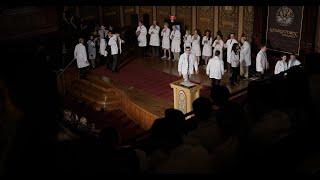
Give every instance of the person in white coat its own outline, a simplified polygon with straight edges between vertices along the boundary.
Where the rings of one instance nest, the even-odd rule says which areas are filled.
[[[261,48],[256,57],[256,71],[258,75],[261,78],[259,79],[263,79],[264,77],[265,72],[268,68],[269,70],[269,64],[267,59],[267,55],[266,53],[267,49],[266,45],[262,45]]]
[[[112,64],[111,70],[113,71],[111,72],[116,72],[119,70],[117,69],[118,63],[118,56],[119,50],[118,43],[118,39],[117,35],[113,34],[112,31],[109,31],[108,35],[109,37],[108,45],[111,47]]]
[[[159,36],[160,31],[160,27],[158,26],[156,21],[154,19],[153,23],[154,24],[150,26],[148,33],[150,36],[150,40],[149,44],[151,47],[152,52],[152,56],[159,56],[160,37]]]
[[[192,53],[196,56],[197,63],[199,66],[201,54],[200,43],[200,35],[198,34],[198,30],[194,30],[194,33],[192,37],[192,50],[191,48]]]
[[[213,58],[210,59],[207,65],[206,69],[206,73],[212,81],[212,86],[216,85],[220,85],[220,82],[224,73],[224,63],[222,59],[220,59],[220,51],[218,50],[216,50]]]
[[[249,75],[249,67],[251,64],[251,47],[249,43],[246,39],[246,37],[242,37],[241,39],[242,47],[241,45],[240,56],[240,77],[248,79]]]
[[[183,38],[184,45],[184,49],[187,47],[193,47],[191,46],[192,40],[192,38],[190,30],[186,30],[186,33]]]
[[[230,59],[231,69],[232,67],[232,75],[230,79],[231,85],[236,85],[234,84],[238,82],[238,77],[240,69],[239,70],[240,62],[240,48],[238,43],[234,43],[232,47]]]
[[[213,43],[212,46],[214,48],[213,51],[214,56],[216,51],[220,51],[220,53],[219,57],[222,61],[223,59],[223,51],[224,43],[221,36],[219,35],[218,36],[217,34],[216,39]]]
[[[234,43],[238,43],[239,42],[235,39],[235,35],[234,33],[230,33],[230,39],[228,39],[224,45],[225,48],[227,48],[227,57],[228,69],[230,73],[231,65],[231,54],[232,48]]]
[[[139,24],[136,30],[136,32],[138,43],[139,48],[140,52],[140,56],[146,57],[146,53],[147,39],[147,30],[145,26],[144,26],[142,21],[139,21]]]
[[[106,45],[106,41],[105,39],[107,35],[107,31],[103,25],[99,28],[101,29],[98,31],[100,39],[99,44],[100,48],[99,49],[100,54],[102,57],[106,57],[107,56]]]
[[[278,74],[282,72],[287,70],[288,68],[287,63],[286,61],[287,57],[286,55],[282,55],[280,60],[278,60],[275,67],[274,74]]]
[[[170,37],[171,41],[172,39],[171,46],[171,52],[173,53],[174,57],[174,61],[178,61],[179,59],[180,52],[181,50],[180,46],[181,42],[181,34],[179,30],[177,29],[175,25],[172,26],[172,31]]]
[[[89,40],[87,42],[88,52],[88,56],[92,67],[94,70],[95,66],[96,62],[95,63],[96,59],[96,41],[98,40],[91,35]]]
[[[164,26],[163,30],[161,31],[162,41],[162,47],[164,55],[163,56],[161,59],[165,59],[167,58],[166,53],[167,51],[168,53],[168,60],[172,59],[171,58],[170,47],[170,29],[168,27],[168,23],[165,23]]]
[[[204,56],[205,64],[206,65],[208,64],[208,60],[211,58],[212,54],[212,41],[211,32],[208,30],[206,30],[205,35],[202,39],[202,43],[203,47],[202,54]]]
[[[297,60],[295,55],[291,54],[290,57],[289,61],[288,62],[288,69],[294,66],[298,66],[302,63],[298,60]]]
[[[182,75],[185,82],[189,82],[189,79],[191,75],[195,73],[198,74],[198,65],[194,54],[190,52],[191,48],[190,47],[186,47],[185,50],[185,52],[180,56],[178,64],[178,68],[179,76],[181,76]]]
[[[79,44],[76,45],[74,51],[74,60],[75,58],[77,62],[77,66],[79,70],[80,79],[86,78],[87,70],[88,65],[89,67],[89,61],[88,63],[86,49],[84,45],[84,39],[80,38],[79,40]]]

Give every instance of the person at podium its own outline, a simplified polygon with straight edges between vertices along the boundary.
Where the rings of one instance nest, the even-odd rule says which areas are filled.
[[[189,46],[185,48],[185,52],[180,56],[178,64],[178,68],[179,76],[181,76],[182,74],[185,83],[188,82],[191,75],[194,74],[194,71],[197,75],[198,71],[198,63],[197,63],[195,55],[190,52],[191,50],[191,48]]]

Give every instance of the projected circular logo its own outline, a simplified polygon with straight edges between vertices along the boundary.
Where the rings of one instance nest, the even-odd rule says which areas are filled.
[[[286,6],[284,6],[280,7],[277,11],[276,16],[276,21],[282,26],[288,26],[293,23],[294,18],[294,14],[292,9]]]

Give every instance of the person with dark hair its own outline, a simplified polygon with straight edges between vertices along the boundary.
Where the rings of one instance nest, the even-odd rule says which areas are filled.
[[[287,70],[288,68],[287,63],[286,61],[287,57],[284,53],[281,57],[281,59],[277,61],[274,72],[274,74],[278,74],[282,72]]]
[[[162,40],[163,57],[160,59],[164,59],[165,60],[167,58],[166,53],[168,50],[168,59],[166,60],[170,60],[171,58],[170,41],[170,33],[171,31],[168,26],[168,23],[165,23],[163,26],[163,28],[161,32]]]
[[[157,24],[157,21],[155,20],[154,19],[152,27],[151,25],[148,32],[149,35],[150,33],[150,40],[149,45],[151,46],[152,50],[152,56],[157,57],[159,56],[160,36],[159,38],[160,28]]]
[[[189,123],[190,127],[188,135],[184,138],[185,143],[190,145],[199,144],[208,150],[209,153],[213,151],[216,146],[221,142],[219,131],[216,122],[212,107],[212,104],[208,98],[200,97],[194,101],[192,105],[194,113],[194,117],[191,118],[186,121],[191,123]]]
[[[260,79],[264,79],[264,75],[266,70],[269,69],[269,64],[267,58],[267,53],[266,55],[267,48],[265,44],[264,44],[260,46],[262,47],[261,48],[256,57],[256,72],[257,72]]]
[[[175,24],[174,26],[173,24],[172,29],[170,36],[171,41],[172,39],[171,44],[171,52],[173,53],[174,57],[173,61],[178,61],[179,59],[181,48],[180,49],[181,39],[181,34],[179,28],[178,30]]]
[[[86,49],[83,43],[84,43],[84,39],[82,38],[79,39],[79,44],[77,44],[74,50],[74,59],[76,59],[78,68],[80,72],[80,79],[86,78],[87,72],[87,67],[90,65],[87,59],[87,56]]]
[[[229,65],[228,66],[228,70],[230,73],[231,67],[231,58],[232,48],[235,43],[239,43],[238,42],[235,38],[235,33],[230,33],[230,39],[228,39],[224,45],[224,48],[227,48],[227,61]]]
[[[215,51],[215,56],[209,60],[209,62],[206,68],[206,73],[212,81],[212,86],[215,85],[219,85],[221,80],[224,73],[224,64],[223,60],[219,58],[220,56],[220,51],[216,50],[218,51]]]
[[[139,25],[136,30],[137,40],[138,40],[138,44],[140,51],[140,56],[146,57],[146,52],[147,54],[146,50],[147,42],[147,34],[148,32],[142,21],[139,21]]]
[[[165,110],[165,118],[167,119],[178,128],[181,133],[184,134],[186,133],[184,125],[185,121],[185,118],[183,113],[179,110],[171,108]]]
[[[230,61],[232,69],[232,75],[230,79],[231,85],[233,86],[238,82],[239,68],[240,63],[239,59],[240,49],[238,43],[234,43],[232,47],[231,55],[230,57]]]
[[[223,51],[224,43],[222,39],[222,35],[217,34],[216,38],[212,45],[213,49],[214,47],[213,51],[213,55],[215,56],[215,52],[218,51],[220,51],[219,57],[223,62]]]
[[[201,53],[200,42],[201,36],[200,38],[199,31],[196,29],[195,29],[193,34],[192,37],[192,45],[191,49],[193,55],[194,54],[196,57],[197,64],[199,65],[200,61]]]
[[[242,44],[240,54],[240,77],[247,79],[249,78],[249,67],[251,64],[251,47],[249,43],[246,38],[247,37],[241,37],[241,42]]]
[[[109,39],[108,44],[111,48],[112,63],[110,63],[111,64],[112,64],[111,70],[113,71],[111,72],[116,72],[118,71],[117,67],[118,69],[118,59],[119,47],[118,47],[119,45],[119,41],[117,35],[113,34],[113,32],[111,31],[109,31],[108,34]],[[109,63],[106,63],[108,64],[109,64]]]
[[[87,41],[88,51],[88,56],[92,67],[94,70],[96,63],[96,41],[98,40],[91,35],[89,40]]]
[[[210,95],[213,102],[214,108],[215,109],[219,109],[229,103],[230,92],[229,90],[226,86],[222,86],[216,85],[211,88],[211,95]]]
[[[205,65],[209,64],[208,63],[209,58],[211,58],[212,54],[212,41],[211,32],[208,30],[206,30],[205,33],[205,35],[202,39],[202,43],[203,47],[202,54],[204,57],[205,61]]]

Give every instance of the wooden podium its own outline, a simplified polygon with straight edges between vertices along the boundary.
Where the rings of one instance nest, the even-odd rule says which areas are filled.
[[[203,87],[199,84],[192,83],[195,85],[189,87],[179,84],[184,81],[183,80],[180,80],[170,83],[171,88],[173,88],[174,100],[174,108],[180,110],[185,114],[192,111],[192,102],[200,96],[200,89]]]

